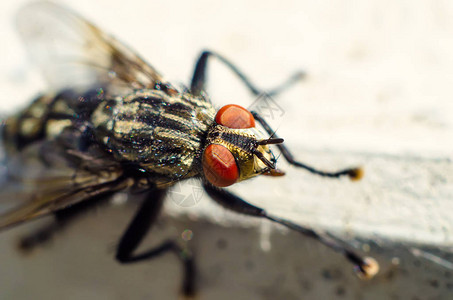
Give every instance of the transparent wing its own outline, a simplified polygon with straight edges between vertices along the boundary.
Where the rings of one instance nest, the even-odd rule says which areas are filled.
[[[56,140],[36,143],[8,158],[0,186],[0,230],[36,217],[42,216],[103,193],[118,191],[127,188],[131,182],[122,176],[122,171],[117,162],[105,159],[103,154],[94,149],[84,152],[78,151],[61,144],[61,141]]]
[[[37,2],[28,5],[20,10],[17,16],[17,24],[18,30],[24,41],[33,62],[38,65],[52,89],[64,89],[72,87],[85,87],[97,84],[128,88],[153,88],[155,84],[163,81],[161,75],[134,52],[111,36],[101,31],[97,27],[70,10],[66,8],[50,2]]]

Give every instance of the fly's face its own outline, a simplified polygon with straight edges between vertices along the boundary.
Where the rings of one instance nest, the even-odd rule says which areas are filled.
[[[237,105],[226,105],[218,111],[215,119],[216,123],[209,131],[206,146],[204,150],[202,159],[203,171],[205,179],[217,187],[225,187],[261,174],[276,175],[281,175],[275,168],[276,159],[267,145],[272,144],[282,143],[284,139],[265,139],[262,135],[255,127],[255,120],[253,116],[249,111],[242,107]]]

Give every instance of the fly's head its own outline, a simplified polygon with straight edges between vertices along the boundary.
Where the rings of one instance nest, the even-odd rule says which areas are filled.
[[[203,172],[205,179],[215,186],[220,187],[225,187],[261,174],[276,176],[283,175],[283,173],[277,170],[275,165],[276,160],[268,145],[282,143],[284,139],[276,138],[264,138],[260,132],[255,128],[255,120],[252,114],[246,109],[237,105],[226,105],[217,112],[215,120],[215,124],[208,133],[207,142],[202,157]]]

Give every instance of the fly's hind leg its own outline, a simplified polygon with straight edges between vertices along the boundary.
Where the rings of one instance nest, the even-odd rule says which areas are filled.
[[[235,65],[225,58],[217,53],[210,51],[203,51],[198,60],[197,61],[191,82],[191,93],[195,95],[199,95],[204,89],[205,91],[206,81],[207,65],[209,57],[214,57],[227,66],[247,87],[251,91],[253,95],[257,96],[263,93],[263,90],[258,88],[245,76],[243,72],[238,69]],[[274,96],[282,92],[298,81],[304,78],[306,74],[300,70],[288,78],[285,82],[269,91],[265,92],[267,96]]]
[[[112,193],[104,193],[106,194],[99,195],[95,197],[73,205],[69,207],[54,213],[54,220],[50,223],[20,238],[18,246],[20,250],[26,253],[31,251],[37,247],[50,241],[54,235],[62,231],[77,218],[92,209],[108,201]]]
[[[149,230],[156,220],[162,207],[165,194],[165,190],[155,190],[147,197],[124,233],[117,247],[116,258],[120,263],[126,264],[133,263],[154,258],[169,252],[173,252],[181,261],[183,265],[183,273],[182,296],[190,298],[195,295],[195,271],[194,258],[190,252],[179,245],[175,241],[167,240],[160,245],[154,248],[146,250],[136,254],[134,253]]]

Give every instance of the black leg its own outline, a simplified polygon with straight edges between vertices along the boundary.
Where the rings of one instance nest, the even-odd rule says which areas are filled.
[[[154,190],[145,200],[132,221],[123,235],[120,241],[117,249],[116,258],[120,263],[132,263],[153,258],[170,251],[175,253],[182,261],[184,269],[182,292],[184,296],[191,297],[195,295],[195,269],[193,255],[186,249],[184,249],[174,241],[168,240],[164,242],[156,248],[150,249],[138,254],[133,253],[139,245],[157,218],[162,206],[165,194],[165,190]]]
[[[360,256],[353,251],[343,246],[339,240],[325,233],[320,233],[308,228],[296,224],[284,219],[270,215],[263,209],[250,204],[237,196],[223,189],[218,188],[204,182],[204,188],[209,195],[218,203],[224,207],[242,214],[264,218],[276,223],[280,224],[290,229],[317,240],[336,251],[342,254],[352,263],[353,263],[358,274],[362,278],[370,278],[374,276],[378,269],[378,264],[374,259],[367,257],[365,258]]]
[[[28,252],[32,250],[36,247],[50,241],[54,235],[64,230],[67,226],[81,215],[102,204],[108,200],[112,193],[105,193],[94,198],[80,202],[67,208],[55,212],[54,214],[55,218],[53,222],[21,238],[18,245],[20,250]]]
[[[191,83],[191,93],[195,95],[199,95],[205,88],[206,81],[207,63],[209,57],[215,57],[229,68],[230,68],[232,72],[236,74],[241,80],[255,96],[260,95],[263,91],[255,87],[245,75],[232,63],[222,56],[214,52],[208,51],[204,51],[200,56],[196,64]],[[269,96],[274,96],[280,93],[289,87],[296,82],[300,80],[305,77],[305,72],[297,72],[281,85],[265,93]]]
[[[327,177],[336,178],[346,175],[350,177],[351,180],[360,180],[363,176],[363,170],[360,168],[351,168],[338,171],[334,172],[327,172],[318,170],[312,167],[300,162],[296,161],[294,157],[285,145],[281,144],[275,145],[279,148],[283,156],[290,164],[300,168],[302,168],[314,174]],[[256,112],[252,111],[252,114],[257,121],[261,124],[268,134],[270,134],[272,138],[278,138],[278,137],[268,123]]]

